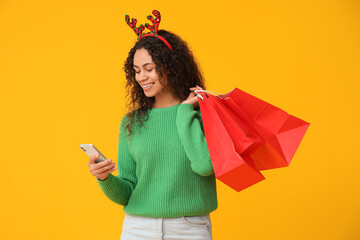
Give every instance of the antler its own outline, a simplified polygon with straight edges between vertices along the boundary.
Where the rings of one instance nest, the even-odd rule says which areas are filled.
[[[154,24],[152,25],[151,25],[147,23],[145,25],[151,32],[152,33],[156,36],[157,36],[159,26],[161,19],[161,15],[159,11],[155,10],[152,11],[153,15],[157,18],[154,18],[150,15],[147,16],[147,20],[148,19]]]
[[[144,25],[141,24],[138,29],[136,26],[137,22],[137,19],[136,18],[132,18],[131,22],[130,23],[130,19],[129,15],[126,14],[125,16],[125,20],[128,25],[132,28],[138,37],[138,40],[142,38],[143,34],[142,33],[145,28]]]
[[[158,30],[161,19],[160,11],[154,10],[152,12],[155,17],[155,18],[150,15],[146,17],[154,24],[152,25],[151,25],[147,23],[144,25],[151,31],[145,34],[141,32],[146,28],[141,24],[138,29],[136,26],[137,21],[134,17],[130,23],[130,17],[126,13],[125,18],[125,20],[128,25],[132,28],[138,37],[138,41],[144,37],[149,36],[153,36],[158,38],[164,42],[168,47],[169,49],[173,51],[173,50],[170,44],[166,39],[159,35],[158,34]]]

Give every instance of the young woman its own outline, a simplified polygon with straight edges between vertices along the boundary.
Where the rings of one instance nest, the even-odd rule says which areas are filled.
[[[96,178],[101,189],[109,199],[123,206],[126,213],[122,230],[121,239],[129,240],[136,239],[212,239],[211,221],[209,214],[217,208],[216,182],[203,129],[201,114],[198,104],[198,100],[194,91],[204,89],[203,79],[192,53],[185,42],[179,36],[164,30],[159,30],[158,34],[170,44],[171,48],[159,38],[154,36],[141,38],[130,51],[124,66],[127,80],[127,91],[130,96],[129,111],[121,120],[119,135],[118,154],[118,176],[111,174],[116,170],[115,163],[109,159],[100,163],[95,163],[96,156],[90,158],[89,165],[90,171]]]

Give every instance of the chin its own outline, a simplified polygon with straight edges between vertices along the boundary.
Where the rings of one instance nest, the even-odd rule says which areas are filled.
[[[146,97],[147,97],[149,98],[154,97],[154,95],[149,93],[144,93]]]
[[[152,91],[144,91],[145,96],[150,98],[151,97],[155,97],[155,95],[156,95],[160,92],[162,91],[157,89],[152,89]]]

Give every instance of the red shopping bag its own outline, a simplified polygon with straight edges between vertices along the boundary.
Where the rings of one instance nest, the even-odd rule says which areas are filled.
[[[226,94],[215,96],[206,91],[197,91],[199,99],[199,103],[204,125],[205,136],[207,140],[209,151],[213,164],[216,177],[221,181],[238,191],[243,189],[256,183],[256,181],[249,185],[247,174],[237,175],[234,168],[228,167],[227,158],[228,153],[224,155],[224,147],[221,148],[217,147],[219,142],[223,144],[233,145],[233,149],[241,158],[242,162],[256,171],[288,166],[296,151],[309,125],[309,123],[288,114],[284,111],[236,88]],[[219,125],[223,126],[221,131],[226,131],[228,136],[227,141],[224,143],[222,138],[216,136],[214,129]],[[217,115],[217,122],[213,121]],[[247,184],[241,184],[244,180]]]
[[[226,125],[221,119],[211,103],[212,98],[210,97],[203,101],[199,100],[200,107],[205,134],[209,152],[213,166],[216,178],[237,191],[240,191],[256,183],[265,179],[263,175],[243,159],[236,150],[234,144],[235,140],[237,144],[238,150],[245,150],[252,145],[251,139],[247,138],[243,131],[238,128],[234,129],[231,133],[237,134],[238,138],[233,140],[229,134],[227,127],[237,124],[230,118]],[[240,143],[244,143],[242,147],[240,147]]]

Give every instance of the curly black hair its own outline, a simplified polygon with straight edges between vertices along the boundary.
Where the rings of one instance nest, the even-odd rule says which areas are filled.
[[[153,61],[156,65],[156,71],[159,76],[160,83],[164,86],[163,77],[165,75],[168,81],[169,89],[173,96],[183,102],[188,97],[191,91],[188,89],[197,85],[204,89],[205,89],[203,77],[200,71],[198,64],[195,59],[192,52],[189,48],[186,42],[177,35],[171,32],[164,30],[159,30],[158,34],[167,40],[173,48],[172,52],[163,41],[156,37],[145,37],[139,40],[130,51],[124,65],[123,69],[126,75],[126,88],[127,92],[126,97],[130,96],[127,103],[129,111],[126,115],[128,120],[125,126],[129,133],[128,137],[130,137],[132,133],[132,124],[137,121],[142,126],[144,121],[148,120],[148,110],[151,109],[155,101],[155,97],[147,97],[144,93],[143,89],[135,79],[135,71],[133,67],[133,61],[135,53],[138,49],[143,49],[147,50]]]

